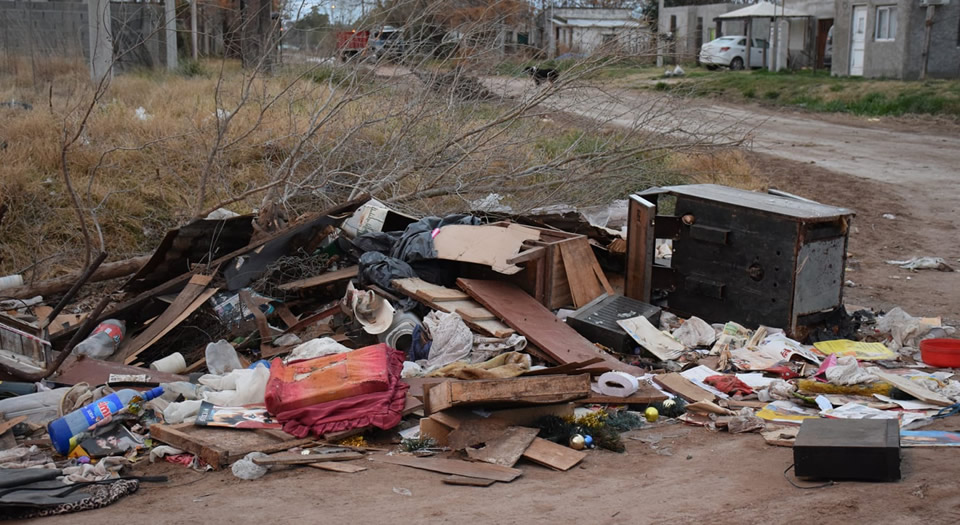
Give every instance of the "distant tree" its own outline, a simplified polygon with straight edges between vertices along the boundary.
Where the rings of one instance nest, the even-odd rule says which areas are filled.
[[[293,29],[304,30],[314,30],[329,27],[330,23],[329,17],[326,13],[321,13],[317,5],[313,5],[308,13],[296,20],[292,25]]]
[[[659,2],[656,0],[649,0],[644,3],[640,9],[641,16],[646,21],[651,32],[655,33],[658,31],[659,9]]]

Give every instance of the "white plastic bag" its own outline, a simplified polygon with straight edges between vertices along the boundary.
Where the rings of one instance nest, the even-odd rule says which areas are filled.
[[[244,457],[233,464],[231,468],[232,473],[237,477],[241,479],[250,480],[258,479],[267,473],[269,467],[258,465],[252,461],[255,458],[264,458],[268,455],[261,452],[251,452]]]

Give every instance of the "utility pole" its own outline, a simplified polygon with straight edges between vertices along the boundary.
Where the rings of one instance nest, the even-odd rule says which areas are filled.
[[[927,72],[931,38],[931,33],[936,6],[934,5],[928,5],[926,11],[924,37],[922,52],[921,66],[919,80],[925,80]]]
[[[175,10],[176,0],[165,0],[164,4],[165,18],[165,39],[166,63],[168,69],[173,70],[178,67],[177,54],[176,29],[176,21]]]
[[[111,30],[111,10],[109,0],[88,0],[88,13],[91,81],[98,83],[111,73],[113,61],[113,46]]]

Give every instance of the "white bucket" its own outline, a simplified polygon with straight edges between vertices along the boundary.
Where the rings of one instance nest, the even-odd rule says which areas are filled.
[[[152,370],[174,374],[179,374],[185,371],[187,367],[185,360],[181,353],[177,352],[174,353],[150,364],[149,368]]]

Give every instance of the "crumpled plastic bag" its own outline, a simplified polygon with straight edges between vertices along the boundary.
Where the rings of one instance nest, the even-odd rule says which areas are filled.
[[[754,411],[748,407],[744,407],[737,415],[729,420],[727,428],[728,432],[733,433],[741,433],[759,431],[765,429],[765,424],[764,420],[754,415]]]
[[[162,412],[165,424],[176,424],[181,423],[190,418],[198,414],[202,403],[200,400],[188,400],[181,402],[172,402]]]
[[[703,346],[711,346],[716,340],[717,336],[716,332],[712,326],[701,319],[694,316],[685,321],[672,335],[676,339],[688,349]]]
[[[946,262],[943,258],[939,257],[923,256],[925,257],[914,257],[910,259],[901,261],[891,260],[886,260],[886,264],[897,265],[902,269],[914,270],[925,269],[934,269],[940,271],[950,272],[955,271]]]
[[[792,395],[796,390],[796,386],[781,379],[776,379],[770,383],[768,387],[757,391],[758,399],[762,402],[767,402],[775,400],[792,400],[796,398]]]
[[[251,452],[233,464],[231,468],[232,473],[237,477],[241,479],[250,480],[258,479],[267,473],[269,469],[267,466],[258,465],[252,461],[256,458],[264,458],[269,456],[261,452]]]
[[[158,445],[160,446],[155,446],[150,450],[149,459],[150,463],[154,463],[158,459],[164,458],[166,456],[171,456],[185,453],[184,451],[168,445]]]
[[[295,347],[289,355],[282,360],[285,365],[295,361],[311,359],[328,355],[343,353],[351,351],[351,349],[328,337],[323,337],[310,340]]]
[[[920,318],[912,316],[900,308],[895,307],[878,319],[875,327],[878,332],[890,336],[892,341],[886,343],[889,349],[899,353],[912,354],[916,352],[920,341],[933,327],[922,323]]]
[[[828,368],[824,371],[824,376],[830,384],[841,385],[854,385],[879,381],[879,377],[861,368],[854,356],[844,356],[838,358],[836,364]]]
[[[423,319],[423,326],[429,333],[432,342],[425,369],[432,370],[463,359],[467,357],[473,348],[473,334],[458,314],[433,311]]]
[[[116,476],[116,475],[129,460],[121,456],[108,456],[98,461],[96,465],[87,463],[68,467],[62,469],[63,476],[57,478],[67,484],[105,480]]]

